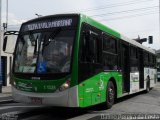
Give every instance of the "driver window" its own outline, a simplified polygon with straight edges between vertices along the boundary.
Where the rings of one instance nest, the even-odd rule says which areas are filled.
[[[92,33],[92,31],[88,31],[90,32],[83,32],[83,36],[82,34],[81,39],[80,54],[80,61],[83,62],[94,63],[98,63],[100,62],[100,58],[99,55],[100,57],[99,51],[100,53],[99,47],[100,45],[99,44],[98,35]]]

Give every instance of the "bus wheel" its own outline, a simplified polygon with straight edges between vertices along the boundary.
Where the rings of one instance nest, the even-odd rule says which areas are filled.
[[[146,83],[146,92],[147,94],[150,90],[150,83],[149,78],[148,76]]]
[[[109,81],[107,86],[106,95],[106,105],[107,109],[111,108],[114,103],[115,97],[115,89],[114,85],[112,81]]]

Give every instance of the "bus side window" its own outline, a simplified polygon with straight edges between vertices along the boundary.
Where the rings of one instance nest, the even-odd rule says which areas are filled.
[[[117,40],[114,38],[108,35],[105,35],[104,33],[103,40],[103,61],[104,69],[107,70],[117,70],[118,68],[118,63],[117,48]]]
[[[135,72],[139,70],[138,65],[138,51],[136,47],[132,46],[130,46],[130,70],[131,72]]]
[[[89,54],[91,63],[99,63],[99,59],[98,58],[99,54],[98,47],[98,37],[96,35],[90,34],[89,43]]]
[[[150,64],[151,68],[154,68],[155,66],[154,67],[155,63],[155,58],[153,54],[150,54]]]
[[[88,47],[89,43],[88,44],[89,35],[86,35],[88,34],[84,31],[83,30],[81,37],[81,42],[80,49],[80,53],[81,57],[80,55],[80,61],[83,62],[87,62],[88,61],[87,54],[88,49],[89,45]],[[86,52],[85,53],[85,51],[86,51]]]
[[[156,56],[154,54],[154,68],[157,68]]]
[[[145,67],[149,67],[149,56],[148,52],[144,51],[144,65]]]
[[[97,63],[99,63],[99,55],[98,44],[99,46],[98,38],[97,36],[89,32],[83,32],[82,38],[81,41],[81,62]]]

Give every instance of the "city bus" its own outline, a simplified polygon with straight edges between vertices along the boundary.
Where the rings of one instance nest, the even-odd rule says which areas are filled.
[[[41,17],[28,21],[22,24],[17,38],[16,47],[15,45],[12,73],[12,82],[11,80],[13,97],[14,101],[32,104],[37,104],[68,107],[77,107],[84,108],[103,103],[106,108],[111,108],[117,98],[143,91],[149,92],[149,90],[155,86],[157,80],[156,69],[156,60],[155,51],[142,45],[134,40],[128,38],[116,31],[108,27],[85,15],[79,14],[56,14],[58,15],[53,15]]]

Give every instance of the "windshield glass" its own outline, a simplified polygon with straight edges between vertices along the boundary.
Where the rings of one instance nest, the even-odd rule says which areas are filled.
[[[15,64],[14,71],[20,73],[36,73],[40,74],[45,73],[59,73],[70,72],[71,61],[71,57],[73,45],[73,42],[75,31],[70,29],[71,30],[63,30],[59,28],[55,29],[51,30],[53,31],[45,32],[46,31],[40,32],[28,32],[28,34],[20,35],[18,41],[15,57]]]

